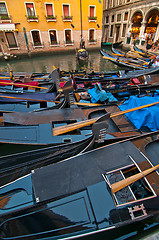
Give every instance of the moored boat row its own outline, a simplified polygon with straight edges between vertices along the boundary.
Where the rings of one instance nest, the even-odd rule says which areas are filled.
[[[158,223],[157,217],[159,212],[158,145],[159,132],[158,117],[159,96],[158,91],[158,76],[154,74],[157,69],[150,67],[144,69],[132,71],[128,70],[113,71],[107,72],[65,71],[55,70],[49,75],[49,80],[54,86],[53,91],[41,90],[30,91],[30,86],[28,89],[19,87],[19,94],[14,89],[6,90],[0,93],[0,110],[1,114],[0,123],[0,197],[0,239],[78,239],[82,238],[87,239],[101,238],[116,239],[124,239],[135,235],[139,227],[139,221],[143,224],[145,230]],[[45,87],[45,79],[41,80]]]

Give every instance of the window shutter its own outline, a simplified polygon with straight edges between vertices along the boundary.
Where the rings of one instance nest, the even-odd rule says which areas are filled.
[[[33,4],[27,3],[26,2],[26,7],[29,8],[33,8]]]
[[[64,16],[69,16],[69,6],[67,5],[63,5],[63,12]]]
[[[90,9],[90,17],[94,17],[94,7],[91,6]]]
[[[46,6],[47,16],[53,16],[53,11],[52,4],[47,4]]]

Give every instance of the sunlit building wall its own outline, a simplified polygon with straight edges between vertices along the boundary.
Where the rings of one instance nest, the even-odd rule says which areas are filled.
[[[153,41],[157,40],[159,37],[159,1],[149,0],[150,1],[142,0],[104,0],[103,5],[103,23],[102,38],[102,42],[115,42],[122,41],[125,43],[127,43],[128,32],[131,32],[131,37],[132,35],[130,45],[132,42],[132,38],[136,39],[137,44],[142,44],[143,35],[150,33]]]
[[[86,48],[91,48],[100,47],[102,32],[102,28],[103,0],[46,0],[48,1],[40,0],[33,1],[15,0],[8,0],[4,1],[0,1],[0,45],[2,53],[11,53],[15,54],[47,52],[53,51],[74,50],[79,48],[81,36],[81,34],[84,36]],[[82,21],[80,20],[82,15]]]

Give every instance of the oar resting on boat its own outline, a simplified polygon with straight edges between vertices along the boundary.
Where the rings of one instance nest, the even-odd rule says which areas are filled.
[[[118,182],[114,183],[110,186],[113,193],[115,193],[120,190],[129,185],[142,178],[151,173],[159,168],[159,164],[155,166],[139,173],[129,177]]]
[[[100,50],[101,55],[102,53],[103,58],[109,60],[118,65],[123,65],[123,66],[135,69],[141,69],[139,70],[148,69],[150,67],[147,62],[143,64],[137,63],[134,61],[128,61],[128,59],[126,59],[122,58],[122,60],[119,56],[118,58],[114,56],[112,56],[102,50]]]
[[[72,131],[80,128],[85,127],[92,124],[96,121],[97,121],[98,118],[94,118],[92,119],[91,119],[75,123],[67,125],[68,126],[62,126],[54,128],[53,129],[53,135],[56,136]],[[114,114],[109,117],[111,118],[116,117],[124,114],[127,113],[134,111],[139,110],[143,108],[149,107],[154,105],[159,104],[159,102],[154,102],[156,103],[153,103],[145,105],[130,109],[120,112]]]

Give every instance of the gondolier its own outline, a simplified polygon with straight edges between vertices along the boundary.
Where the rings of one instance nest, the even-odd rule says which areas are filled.
[[[84,49],[85,49],[85,41],[83,36],[81,35],[80,47]]]

